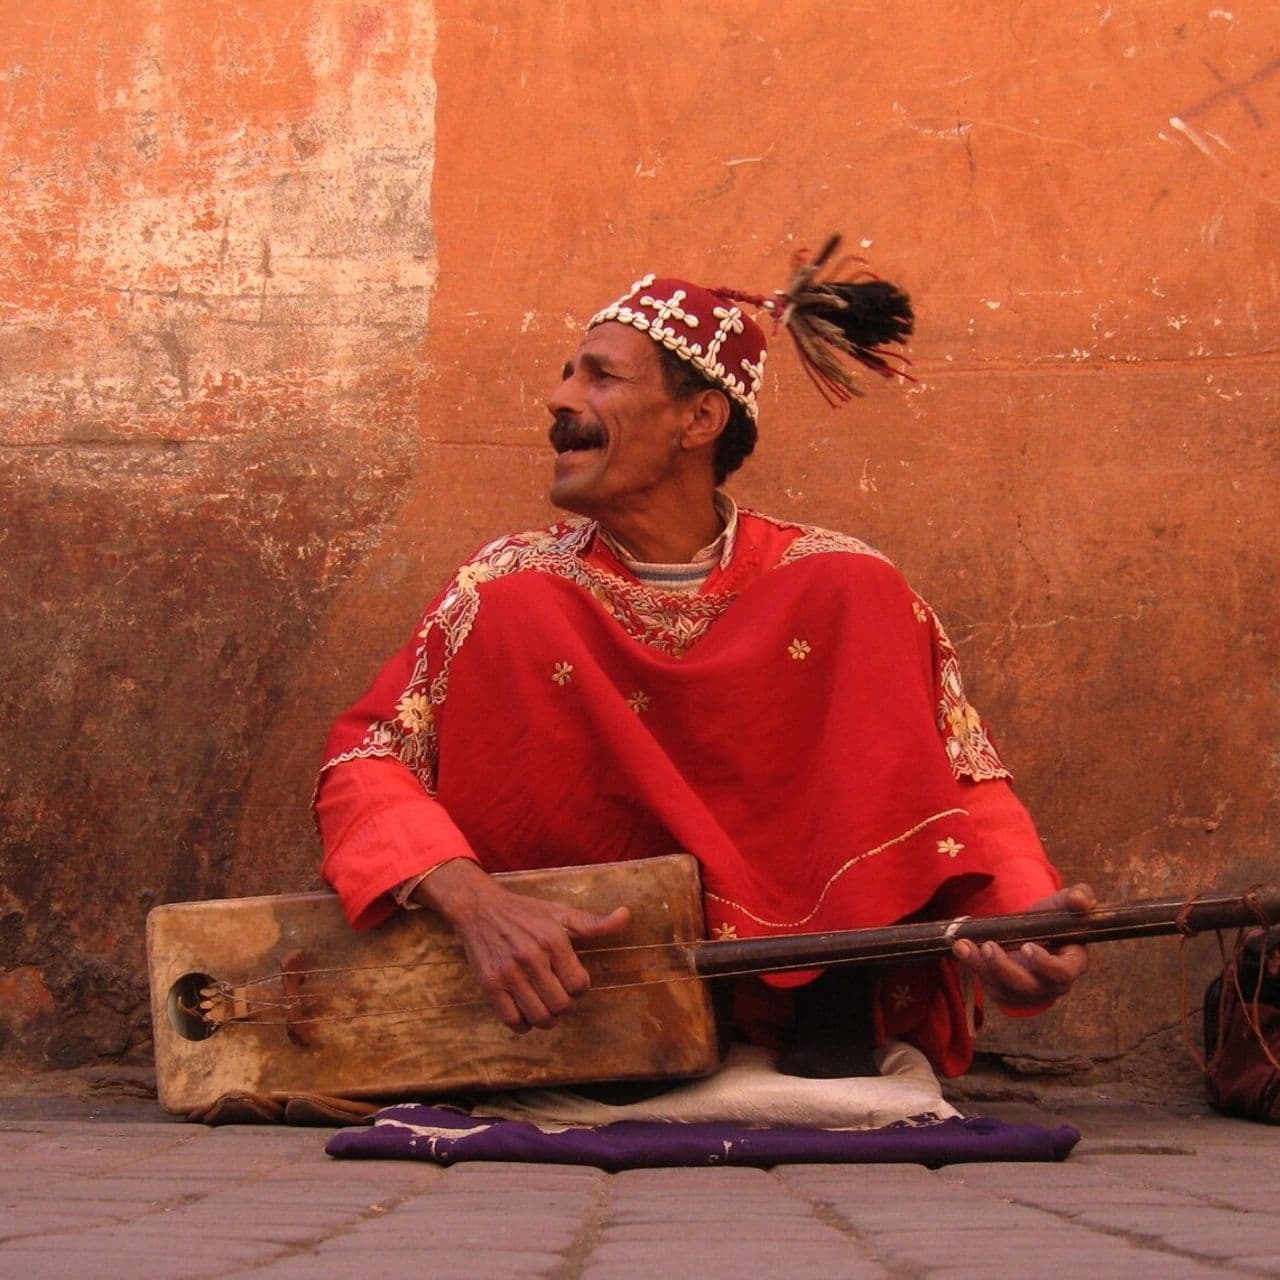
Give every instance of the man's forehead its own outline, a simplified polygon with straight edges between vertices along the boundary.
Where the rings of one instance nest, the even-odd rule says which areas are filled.
[[[585,358],[598,362],[606,362],[612,365],[623,364],[636,368],[659,360],[659,351],[654,342],[643,333],[627,325],[611,321],[594,326],[583,337],[570,363]]]

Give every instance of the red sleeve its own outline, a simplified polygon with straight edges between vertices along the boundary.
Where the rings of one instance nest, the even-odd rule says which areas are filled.
[[[994,879],[991,884],[973,896],[967,905],[969,915],[986,916],[1022,912],[1061,887],[1061,877],[1049,861],[1029,814],[1006,781],[999,779],[963,785],[965,803],[975,824],[983,835]],[[1033,1016],[1052,1006],[1053,1000],[1035,1008],[1001,1008],[1007,1015],[1016,1017]]]
[[[1061,887],[1061,877],[1049,861],[1029,814],[1005,779],[994,779],[974,783],[961,782],[963,801],[981,835],[994,879],[990,885],[972,896],[966,905],[968,915],[985,916],[1021,912]]]
[[[329,768],[321,780],[315,807],[325,853],[321,875],[338,892],[348,919],[355,929],[368,929],[385,919],[395,907],[390,893],[405,880],[458,856],[477,860],[465,837],[442,807],[423,787],[409,769],[393,758],[355,758]]]

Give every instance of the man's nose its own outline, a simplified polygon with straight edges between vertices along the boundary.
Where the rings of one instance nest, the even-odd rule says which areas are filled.
[[[548,396],[545,402],[547,409],[554,418],[564,414],[574,414],[581,410],[582,402],[578,380],[572,375],[566,375]]]

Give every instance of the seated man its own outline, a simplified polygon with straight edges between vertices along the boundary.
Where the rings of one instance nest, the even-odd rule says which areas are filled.
[[[430,907],[452,924],[497,1015],[515,1031],[551,1027],[589,986],[573,945],[625,927],[626,903],[602,918],[510,893],[489,873],[689,852],[701,863],[709,936],[722,938],[871,927],[901,920],[1092,905],[1087,886],[1064,890],[962,685],[955,653],[935,615],[881,555],[854,538],[738,509],[720,486],[754,448],[766,339],[740,300],[780,313],[821,388],[849,394],[843,355],[885,372],[883,344],[911,332],[907,299],[879,281],[824,289],[805,268],[787,292],[766,300],[649,276],[593,318],[548,402],[555,463],[550,500],[575,518],[489,543],[462,566],[428,608],[416,636],[333,729],[316,801],[329,880],[355,928],[369,927],[399,908]],[[962,1073],[972,1060],[972,976],[1005,1008],[1038,1010],[1066,991],[1087,966],[1083,948],[1026,946],[1015,953],[960,942],[951,960],[904,967],[871,980],[785,975],[736,980],[737,1034],[781,1049],[797,1074],[853,1074],[871,1041],[900,1038],[918,1045],[944,1074]],[[842,339],[815,322],[834,318]]]

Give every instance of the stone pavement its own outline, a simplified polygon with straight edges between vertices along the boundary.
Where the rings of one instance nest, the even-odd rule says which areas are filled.
[[[322,1153],[326,1131],[272,1127],[205,1128],[172,1120],[144,1098],[41,1097],[38,1087],[0,1093],[0,1274],[6,1280],[222,1280],[424,1280],[544,1277],[548,1280],[625,1280],[667,1276],[863,1278],[1120,1277],[1280,1276],[1280,1129],[1226,1120],[1188,1105],[1172,1110],[1099,1098],[1048,1108],[1001,1102],[976,1108],[1003,1118],[1075,1123],[1085,1137],[1065,1164],[985,1164],[930,1171],[915,1166],[793,1166],[764,1171],[728,1169],[638,1171],[613,1175],[572,1167],[467,1165],[445,1170],[410,1162],[332,1161]]]

